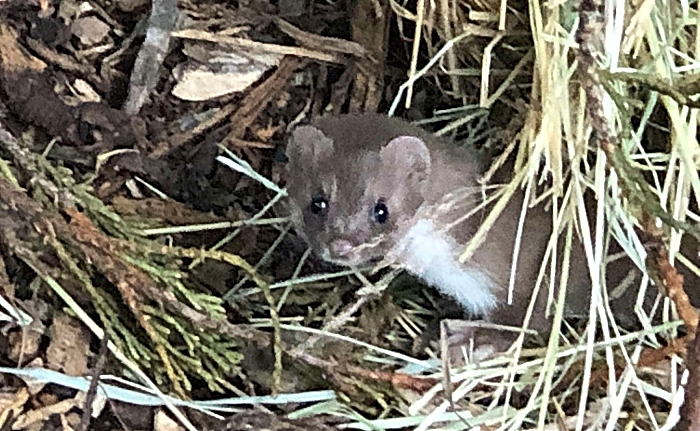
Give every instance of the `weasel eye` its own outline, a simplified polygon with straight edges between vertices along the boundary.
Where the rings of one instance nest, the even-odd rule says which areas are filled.
[[[314,214],[322,214],[326,212],[328,208],[328,203],[327,198],[323,195],[318,195],[313,197],[310,204],[310,211]]]
[[[389,212],[387,207],[382,198],[374,205],[374,213],[373,213],[375,221],[381,224],[383,224],[388,220]]]

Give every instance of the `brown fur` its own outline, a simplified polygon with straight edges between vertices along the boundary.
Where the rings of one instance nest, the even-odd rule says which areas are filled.
[[[439,139],[402,121],[375,114],[360,114],[317,119],[312,125],[299,128],[293,133],[288,144],[287,188],[290,196],[291,212],[297,230],[323,258],[341,264],[354,265],[385,256],[418,220],[427,218],[442,226],[476,206],[478,193],[451,210],[440,204],[448,194],[458,190],[478,190],[478,180],[485,166],[476,153]],[[517,266],[513,304],[507,305],[507,289],[510,278],[513,248],[524,195],[518,190],[490,231],[486,240],[466,265],[480,270],[489,275],[497,288],[495,292],[498,305],[487,317],[496,323],[520,327],[533,293],[534,286],[552,229],[551,213],[541,205],[528,209]],[[572,250],[566,306],[567,315],[588,315],[591,280],[582,245],[576,236]],[[638,281],[641,274],[628,259],[620,259],[606,268],[607,283],[610,288],[632,273]],[[484,217],[482,212],[449,232],[453,239],[463,247],[470,240]],[[545,312],[548,284],[542,286],[530,328],[545,331],[551,323]],[[637,289],[634,283],[626,294],[612,304],[622,320],[632,318]],[[309,212],[309,200],[322,190],[328,195],[329,209],[326,220],[320,220]],[[389,222],[381,226],[371,222],[369,214],[378,197],[387,199],[390,215]],[[328,246],[339,237],[354,244],[353,254],[341,259],[329,257]],[[400,136],[419,137],[429,152],[423,155],[419,147],[389,148],[388,143]],[[557,257],[563,256],[564,238],[560,236]],[[593,199],[589,199],[589,215],[594,212]],[[694,245],[687,241],[687,250],[695,250]],[[397,263],[401,264],[402,255],[397,255]],[[591,214],[590,227],[594,226]]]

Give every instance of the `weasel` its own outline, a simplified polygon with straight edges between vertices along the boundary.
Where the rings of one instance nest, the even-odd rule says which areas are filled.
[[[521,326],[533,292],[553,226],[551,212],[540,205],[529,208],[525,219],[516,272],[512,302],[508,303],[508,292],[516,234],[524,198],[523,191],[516,192],[487,234],[486,239],[466,263],[459,262],[458,257],[479,227],[486,212],[481,211],[447,231],[446,226],[477,207],[482,200],[479,179],[487,165],[476,151],[450,143],[404,121],[379,114],[366,113],[317,118],[310,124],[297,127],[288,139],[286,174],[291,216],[296,230],[322,259],[342,266],[353,266],[379,259],[401,266],[441,292],[454,298],[470,316],[483,318],[502,325]],[[587,314],[590,298],[591,282],[582,244],[574,238],[569,273],[566,308],[568,314]],[[529,328],[542,331],[550,328],[546,310],[548,283],[541,285]],[[640,273],[629,259],[622,259],[606,271],[609,287],[632,274],[639,280]],[[636,299],[636,289],[626,289],[631,292],[619,300],[631,312]],[[557,241],[563,248],[564,238]]]

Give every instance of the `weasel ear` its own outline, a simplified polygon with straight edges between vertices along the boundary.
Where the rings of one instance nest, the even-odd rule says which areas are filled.
[[[383,165],[404,172],[411,172],[417,174],[419,178],[423,179],[430,172],[431,164],[431,160],[430,151],[423,140],[414,136],[399,136],[388,142],[380,151],[380,159]]]
[[[333,140],[325,135],[320,129],[305,124],[294,129],[289,138],[287,143],[286,154],[289,159],[289,162],[299,166],[306,164],[316,164],[331,156],[333,149]]]

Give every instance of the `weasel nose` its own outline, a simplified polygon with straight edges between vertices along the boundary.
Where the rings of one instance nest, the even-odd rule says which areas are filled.
[[[330,245],[330,249],[331,253],[337,256],[345,256],[349,254],[354,248],[354,244],[350,241],[346,239],[334,239]]]

